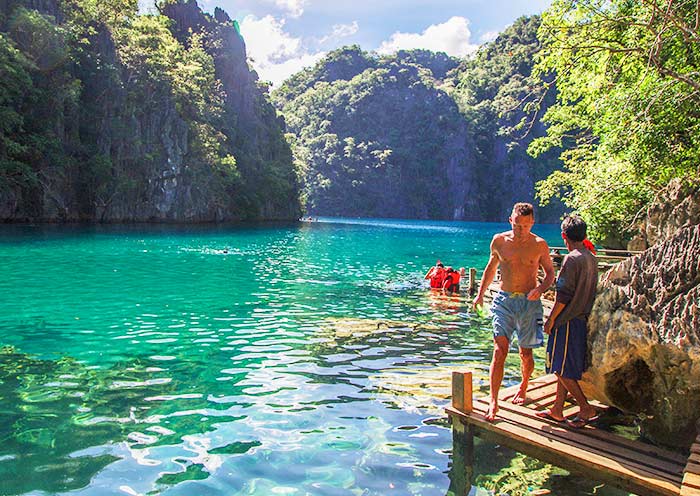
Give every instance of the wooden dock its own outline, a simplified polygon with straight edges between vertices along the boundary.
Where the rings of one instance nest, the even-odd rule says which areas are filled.
[[[488,409],[488,398],[472,398],[471,372],[454,372],[452,406],[445,408],[453,426],[453,451],[456,463],[462,463],[466,478],[463,488],[452,487],[454,494],[468,493],[471,486],[470,479],[474,435],[481,437],[594,480],[599,480],[639,495],[700,496],[700,435],[691,449],[690,457],[638,441],[634,441],[590,425],[580,428],[569,427],[566,423],[546,420],[535,415],[536,411],[547,409],[553,404],[556,390],[556,376],[548,375],[532,380],[528,389],[526,405],[517,406],[508,401],[517,393],[518,386],[503,389],[499,397],[499,411],[494,423],[484,419]],[[572,415],[578,408],[567,403],[566,416]],[[594,405],[604,414],[605,406],[598,404]]]

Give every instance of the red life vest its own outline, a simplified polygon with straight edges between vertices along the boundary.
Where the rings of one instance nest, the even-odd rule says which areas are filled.
[[[455,271],[446,274],[442,287],[449,290],[452,290],[452,287],[458,285],[461,277],[459,272]]]
[[[439,268],[434,268],[433,272],[430,278],[430,288],[442,288],[445,278],[446,273],[444,268],[438,267]]]

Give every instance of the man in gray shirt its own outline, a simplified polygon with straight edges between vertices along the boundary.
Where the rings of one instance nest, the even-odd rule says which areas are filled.
[[[597,261],[592,251],[592,245],[586,238],[586,224],[579,216],[566,216],[561,225],[562,236],[570,253],[564,258],[556,285],[556,297],[555,304],[544,327],[544,333],[549,335],[547,350],[547,372],[557,374],[558,382],[555,402],[550,410],[538,413],[538,416],[559,422],[564,421],[563,406],[567,391],[573,395],[580,409],[576,416],[567,422],[572,427],[582,427],[598,417],[594,407],[589,404],[578,382],[582,376],[585,366],[587,351],[587,320],[592,308],[596,292],[598,278]]]

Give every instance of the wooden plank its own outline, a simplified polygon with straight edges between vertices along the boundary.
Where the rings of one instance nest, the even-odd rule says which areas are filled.
[[[536,394],[531,394],[529,389],[526,396],[526,405],[532,406],[536,406],[540,408],[553,404],[556,395],[557,385],[556,382],[543,387],[541,387],[532,392]]]
[[[680,493],[680,496],[700,496],[700,489],[695,488],[691,486],[682,485]]]
[[[538,377],[530,382],[527,393],[527,398],[524,406],[538,410],[542,410],[551,407],[554,403],[556,397],[557,383],[556,376],[553,374]],[[515,385],[501,390],[499,397],[499,402],[509,401],[519,390],[519,385]],[[589,400],[589,403],[595,407],[602,413],[610,407],[594,400]],[[573,396],[567,395],[567,401],[573,404]],[[574,411],[572,411],[564,416],[567,416]]]
[[[658,478],[666,480],[679,486],[682,476],[682,465],[656,460],[650,457],[642,455],[631,450],[607,449],[603,446],[591,446],[593,440],[588,439],[576,430],[570,430],[561,426],[541,424],[538,428],[523,424],[507,419],[500,427],[507,433],[513,425],[527,429],[534,433],[545,436],[551,440],[570,446],[575,446],[582,450],[623,464],[636,466],[636,470],[641,470]],[[478,421],[475,425],[478,429],[483,427]],[[482,412],[474,412],[483,416]],[[508,434],[500,434],[507,436]]]
[[[700,464],[700,453],[692,453],[691,451],[690,457],[689,455],[688,461],[691,462],[698,464]]]
[[[476,420],[480,430],[496,435],[498,442],[553,464],[584,475],[609,482],[617,486],[632,490],[638,494],[657,494],[677,496],[681,482],[680,476],[670,481],[669,476],[661,476],[636,463],[612,459],[595,452],[590,452],[576,445],[565,443],[543,431],[537,432],[517,424],[506,422],[488,423],[480,413],[475,412],[465,418],[457,411],[448,407],[448,413],[460,417],[468,422]]]
[[[543,376],[539,379],[545,379],[537,383],[536,380],[532,380],[528,386],[527,395],[528,399],[527,404],[554,395],[556,392],[557,381],[555,375],[546,375],[548,376]],[[502,390],[499,395],[499,401],[508,401],[518,393],[520,385],[515,385]]]
[[[452,374],[452,406],[458,410],[467,413],[471,412],[473,407],[472,403],[473,399],[472,386],[472,372],[470,371],[465,372],[453,371]]]
[[[469,273],[468,285],[468,289],[469,295],[474,295],[477,289],[478,283],[476,275],[476,268],[470,268]]]
[[[602,443],[603,446],[592,446],[597,449],[606,445],[617,446],[627,449],[636,451],[655,460],[666,461],[683,467],[687,461],[687,457],[679,453],[674,452],[648,444],[628,439],[610,432],[596,428],[592,426],[586,426],[585,428],[573,430],[567,428],[566,431],[573,432],[585,433],[587,437],[594,439]],[[499,404],[500,412],[506,411],[517,415],[524,420],[527,419],[542,423],[542,419],[536,416],[536,412],[531,409],[509,403]],[[474,408],[477,409],[476,402]]]
[[[685,462],[683,457],[676,461],[670,460],[641,451],[639,449],[647,446],[640,443],[624,446],[613,443],[602,441],[593,435],[597,429],[572,429],[564,427],[560,424],[548,422],[536,417],[523,416],[507,411],[499,411],[500,418],[511,424],[515,424],[532,430],[536,432],[545,432],[553,439],[570,444],[575,444],[584,449],[617,460],[644,466],[646,470],[655,473],[659,476],[680,482]],[[474,412],[481,414],[486,413],[482,405],[474,403]]]
[[[624,446],[630,449],[636,449],[643,450],[651,456],[671,461],[684,465],[688,459],[684,455],[648,444],[628,439],[607,431],[595,428],[592,426],[588,426],[583,430],[588,431],[589,435],[596,437],[605,442]],[[540,421],[541,420],[532,409],[510,403],[499,403],[500,409],[510,411],[521,416]],[[606,407],[596,402],[596,407],[602,410]]]
[[[691,450],[690,448],[691,453],[693,453],[700,454],[700,434],[696,439],[694,443],[691,446]]]
[[[700,475],[700,462],[696,462],[692,460],[689,459],[687,464],[684,470],[684,472],[696,475]]]
[[[686,473],[683,478],[682,483],[684,487],[692,488],[700,491],[700,475],[690,473]]]
[[[700,489],[700,474],[691,473],[689,472],[685,472],[683,478],[683,484],[686,485]]]
[[[683,455],[647,444],[621,437],[613,433],[612,433],[589,426],[574,431],[584,433],[590,437],[596,439],[604,443],[629,449],[638,451],[656,459],[668,461],[676,465],[682,466],[686,463],[686,459]],[[508,411],[520,416],[523,419],[530,419],[540,423],[544,420],[538,417],[535,411],[515,405],[509,404],[500,405],[500,413]],[[575,406],[565,410],[566,417],[578,409]],[[483,410],[485,406],[477,406],[475,401],[475,409]],[[551,425],[558,425],[558,423],[550,422]]]

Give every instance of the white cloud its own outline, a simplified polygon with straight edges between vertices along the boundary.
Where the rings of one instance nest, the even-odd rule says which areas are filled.
[[[452,56],[463,57],[476,51],[479,45],[470,43],[471,33],[469,26],[469,20],[463,17],[455,16],[444,23],[430,26],[420,34],[416,33],[405,33],[397,32],[391,35],[389,40],[383,42],[377,51],[381,53],[392,53],[402,49],[414,49],[418,48],[444,52]]]
[[[251,63],[262,80],[271,81],[273,86],[277,86],[288,77],[302,69],[315,63],[324,56],[326,52],[308,53],[302,50],[301,39],[290,35],[284,29],[285,20],[277,19],[269,15],[259,19],[249,14],[240,22],[241,32],[245,40],[248,56],[252,59]]]
[[[300,50],[301,40],[290,35],[284,31],[284,19],[278,20],[269,15],[259,19],[252,15],[248,15],[240,22],[241,33],[244,38],[248,55],[256,62],[261,63],[278,62],[294,56]]]
[[[321,38],[318,42],[322,44],[330,40],[336,40],[344,38],[352,35],[358,32],[359,28],[359,25],[357,21],[354,21],[350,24],[337,24],[333,25],[332,30],[330,34]]]
[[[291,17],[296,18],[301,16],[304,11],[304,7],[308,0],[274,0],[275,5],[279,8],[285,10]]]
[[[493,41],[497,38],[500,33],[499,31],[490,31],[481,35],[479,39],[480,43],[485,43]]]
[[[257,67],[256,68],[261,80],[267,81],[271,81],[273,86],[278,86],[289,77],[305,68],[313,65],[326,55],[325,51],[312,54],[305,54],[298,57],[292,58],[280,63]]]

